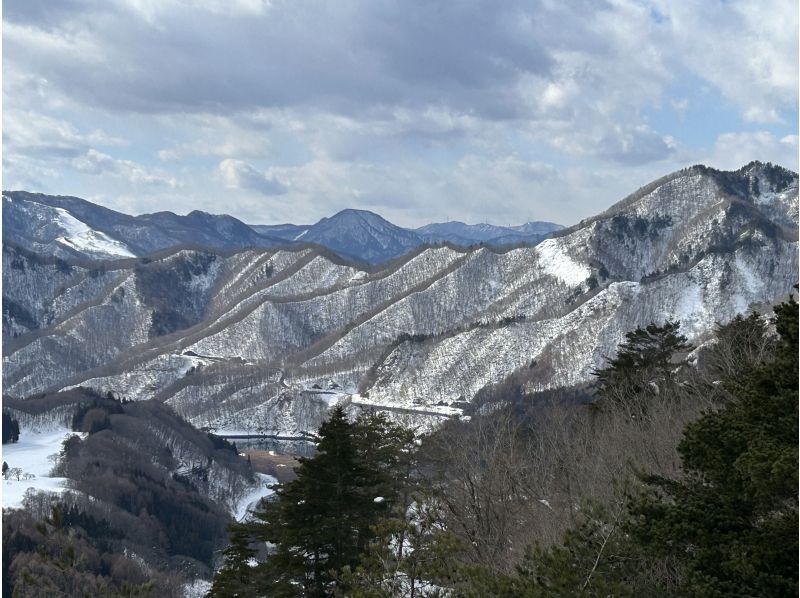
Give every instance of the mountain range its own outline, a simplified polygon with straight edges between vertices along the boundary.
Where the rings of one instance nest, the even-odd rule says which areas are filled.
[[[402,228],[369,211],[347,209],[311,225],[248,225],[231,216],[194,211],[183,216],[168,211],[135,216],[120,213],[79,198],[28,193],[21,191],[8,191],[3,193],[3,228],[6,240],[42,254],[66,258],[89,259],[106,259],[140,257],[159,251],[181,247],[199,247],[235,251],[247,248],[302,247],[311,244],[323,246],[352,261],[372,264],[385,262],[402,256],[424,245],[448,243],[465,247],[482,243],[495,247],[537,242],[563,227],[552,223],[531,222],[515,227],[502,227],[485,224],[469,225],[459,222],[431,224],[418,229]]]
[[[350,209],[310,227],[250,227],[228,217],[199,214],[128,217],[78,200],[7,192],[4,201],[3,291],[4,391],[15,398],[80,386],[133,399],[154,398],[169,405],[192,424],[220,431],[296,435],[316,428],[334,402],[355,410],[375,407],[424,426],[468,412],[481,390],[524,370],[529,392],[584,383],[631,329],[654,322],[680,320],[682,330],[695,345],[703,344],[719,321],[771,304],[793,289],[798,273],[798,175],[775,165],[753,162],[734,172],[696,166],[667,175],[628,196],[599,215],[555,232],[532,225],[516,230],[521,234],[547,234],[544,240],[512,247],[413,244],[428,234],[449,234],[475,241],[481,230],[454,222],[401,233],[379,217]],[[350,252],[334,244],[346,236]],[[180,243],[165,249],[171,235]],[[403,255],[386,263],[388,254]]]

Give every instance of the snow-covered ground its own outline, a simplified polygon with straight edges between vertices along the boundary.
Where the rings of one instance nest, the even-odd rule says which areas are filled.
[[[204,598],[213,585],[209,580],[198,579],[184,585],[184,598]]]
[[[41,491],[60,492],[65,490],[67,478],[50,477],[49,473],[55,463],[47,457],[59,453],[64,439],[73,433],[68,429],[61,427],[47,432],[37,432],[27,429],[21,430],[18,443],[2,445],[2,460],[8,464],[9,468],[21,468],[24,474],[33,474],[35,478],[27,480],[22,479],[18,481],[14,478],[2,480],[2,508],[16,508],[21,507],[23,497],[28,487]]]
[[[136,257],[125,244],[110,237],[104,233],[94,230],[62,208],[53,208],[57,213],[59,218],[58,225],[66,232],[65,236],[60,237],[55,240],[64,245],[80,251],[114,257]]]
[[[237,504],[235,511],[233,515],[237,521],[242,521],[246,519],[261,499],[274,493],[274,491],[268,487],[278,482],[275,478],[266,474],[256,473],[259,484],[251,491],[243,496]]]

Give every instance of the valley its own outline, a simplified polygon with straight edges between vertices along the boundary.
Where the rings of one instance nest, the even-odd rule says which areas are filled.
[[[770,164],[752,163],[733,173],[695,166],[654,181],[598,215],[535,242],[508,247],[408,244],[406,255],[377,260],[375,239],[356,236],[362,259],[337,253],[354,229],[325,222],[327,246],[293,243],[239,248],[214,235],[217,245],[168,247],[143,256],[134,253],[165,232],[158,228],[120,240],[64,211],[57,197],[10,214],[40,223],[55,216],[55,239],[8,234],[3,245],[3,415],[19,427],[20,441],[3,447],[10,474],[3,482],[4,502],[23,563],[29,540],[42,534],[28,517],[51,517],[53,531],[38,541],[60,555],[59,508],[86,531],[84,551],[100,550],[106,562],[119,564],[115,583],[139,584],[149,580],[171,596],[204,595],[238,561],[222,548],[231,529],[258,529],[258,516],[282,500],[280,488],[297,488],[319,454],[320,433],[331,414],[405,438],[402,459],[420,459],[416,483],[426,483],[452,511],[436,515],[458,536],[471,537],[473,516],[493,518],[473,552],[463,549],[457,557],[501,573],[507,557],[519,562],[527,540],[504,527],[512,513],[548,542],[557,542],[571,520],[573,491],[613,504],[612,480],[628,475],[616,466],[633,453],[648,467],[674,475],[673,449],[684,425],[728,391],[716,386],[714,361],[727,350],[720,325],[749,312],[767,314],[796,284],[798,267],[798,176]],[[687,380],[670,386],[675,397],[639,421],[614,408],[595,422],[580,404],[598,399],[597,374],[634,328],[678,322],[692,349],[677,365]],[[502,492],[483,506],[468,507],[460,477],[476,475],[482,493]],[[506,557],[483,555],[483,547],[505,545],[495,534],[513,538]],[[367,502],[379,511],[388,488]],[[524,484],[524,494],[501,489],[505,483]],[[735,360],[761,358],[750,346]],[[487,462],[498,479],[479,470]],[[535,429],[516,449],[513,442]],[[589,443],[575,447],[572,435]]]

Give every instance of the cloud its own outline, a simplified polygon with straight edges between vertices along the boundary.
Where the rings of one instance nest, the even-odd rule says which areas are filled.
[[[777,137],[771,133],[764,131],[756,132],[740,132],[723,134],[718,137],[710,153],[703,161],[718,168],[734,170],[753,160],[768,161],[798,171],[798,136],[794,134]]]
[[[324,3],[302,0],[111,0],[28,0],[9,3],[4,12],[4,140],[6,174],[13,183],[102,198],[118,208],[130,200],[131,210],[150,209],[164,201],[177,210],[227,211],[252,221],[312,220],[348,206],[372,208],[409,225],[447,217],[504,222],[533,217],[568,223],[598,211],[636,187],[671,170],[702,161],[735,169],[754,157],[796,167],[797,11],[791,0],[626,0],[557,2],[542,0],[451,2],[346,0]]]
[[[3,142],[6,150],[18,155],[41,157],[67,157],[76,156],[95,146],[117,146],[126,144],[124,140],[110,135],[98,128],[87,133],[81,132],[71,123],[29,110],[19,111],[6,109],[3,119]]]
[[[253,190],[268,196],[285,194],[288,188],[280,182],[273,174],[260,172],[247,163],[237,159],[225,159],[218,164],[218,171],[226,187],[233,189]]]
[[[548,139],[553,126],[577,137],[590,126],[593,133],[582,136],[580,156],[608,152],[608,139],[624,127],[628,140],[609,153],[610,158],[628,163],[635,156],[662,159],[669,148],[650,135],[645,152],[630,150],[646,140],[635,128],[647,125],[641,109],[662,102],[666,87],[685,70],[702,76],[739,104],[745,120],[776,121],[796,95],[796,12],[786,0],[770,0],[770,10],[757,11],[750,2],[622,0],[610,3],[492,2],[452,3],[343,1],[329,4],[251,0],[199,3],[190,8],[181,0],[71,1],[50,12],[41,0],[15,4],[5,15],[6,71],[34,73],[46,84],[48,97],[124,112],[242,115],[267,109],[295,112],[294,118],[339,117],[381,124],[401,114],[434,111],[452,116],[535,125]],[[166,160],[211,150],[190,141],[176,148],[160,148]],[[355,142],[335,143],[343,154],[359,153]],[[435,137],[437,132],[409,129],[410,135]],[[361,133],[366,142],[385,133]],[[577,140],[560,147],[578,148]]]
[[[762,123],[781,122],[781,112],[796,111],[798,87],[798,8],[795,0],[762,0],[755,2],[744,0],[717,1],[701,0],[655,0],[651,3],[664,16],[662,27],[667,29],[678,61],[688,70],[695,73],[718,88],[723,95],[737,104],[745,120]]]
[[[239,10],[209,10],[201,5],[189,10],[180,2],[94,2],[72,15],[65,10],[60,21],[39,29],[31,19],[20,23],[13,12],[7,17],[4,38],[16,68],[37,72],[73,98],[109,108],[150,112],[171,111],[207,111],[304,105],[342,113],[359,111],[366,105],[373,109],[392,104],[415,106],[443,103],[497,117],[512,115],[524,107],[514,84],[525,72],[547,73],[548,54],[517,20],[517,6],[499,7],[493,3],[436,6],[344,1],[330,4],[282,2],[271,5],[238,2]]]
[[[124,139],[111,135],[99,128],[86,132],[79,129],[65,120],[55,118],[30,110],[13,110],[6,110],[3,116],[3,137],[5,174],[15,183],[36,188],[49,187],[42,181],[60,176],[66,168],[96,177],[107,175],[120,178],[134,185],[151,185],[175,188],[179,186],[177,179],[164,171],[149,168],[134,161],[116,158],[95,148],[127,146],[128,142]]]
[[[72,167],[79,172],[96,176],[107,174],[124,178],[132,184],[161,185],[174,188],[179,186],[178,180],[163,172],[150,170],[133,161],[116,159],[109,155],[90,148],[85,154],[76,157],[71,160]]]

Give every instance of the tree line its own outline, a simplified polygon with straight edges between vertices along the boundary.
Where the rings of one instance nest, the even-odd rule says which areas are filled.
[[[11,415],[4,410],[2,413],[2,444],[12,443],[16,443],[19,439],[20,432],[19,423],[17,419],[11,417]]]

